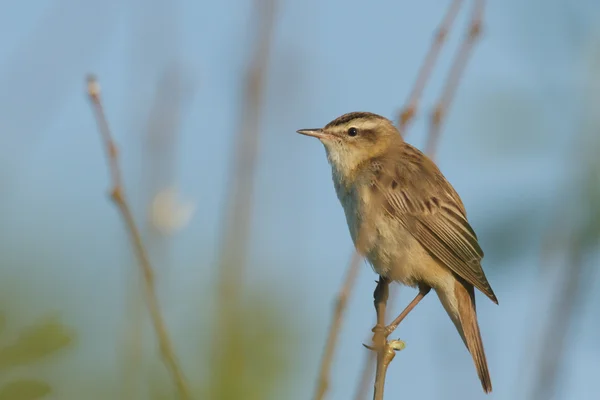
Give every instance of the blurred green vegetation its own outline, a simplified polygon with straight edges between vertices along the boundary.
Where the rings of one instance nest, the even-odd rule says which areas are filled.
[[[0,400],[31,400],[40,399],[51,393],[51,387],[45,382],[34,380],[23,379],[21,380],[14,380],[4,385],[0,390]]]
[[[77,333],[55,315],[46,316],[26,326],[17,326],[9,316],[20,311],[15,306],[6,313],[0,313],[0,400],[29,400],[49,398],[72,399],[93,399],[124,398],[123,386],[132,384],[122,380],[133,377],[141,377],[140,382],[133,382],[133,393],[128,392],[127,398],[161,400],[179,399],[155,344],[144,349],[138,375],[119,374],[123,357],[117,356],[112,364],[100,371],[94,356],[81,356],[80,352],[87,353],[85,346],[93,345],[87,340],[81,340],[84,346],[75,346]],[[278,399],[294,374],[294,358],[298,356],[299,336],[295,321],[285,312],[277,294],[267,289],[247,288],[244,298],[239,304],[229,304],[225,310],[232,313],[228,318],[232,325],[219,334],[223,346],[215,360],[207,357],[212,341],[206,334],[216,323],[217,314],[207,313],[200,323],[186,331],[186,335],[174,341],[195,399]],[[35,304],[35,297],[29,297],[34,303],[29,307],[44,313],[44,303]],[[106,339],[118,348],[118,336]],[[78,357],[75,369],[69,362]]]
[[[52,385],[43,380],[21,377],[24,371],[28,376],[40,363],[49,358],[58,356],[63,350],[72,345],[75,339],[74,333],[63,324],[57,316],[51,316],[41,320],[29,327],[21,328],[13,341],[7,334],[8,322],[5,314],[0,314],[0,400],[28,400],[41,399],[52,392]]]
[[[242,399],[255,400],[277,398],[277,388],[285,387],[288,379],[292,376],[294,358],[300,355],[298,351],[300,337],[293,328],[294,324],[284,310],[277,307],[278,299],[274,296],[255,293],[238,305],[231,304],[226,309],[229,314],[225,331],[220,333],[220,348],[210,361],[211,379],[202,397],[227,400],[232,399]]]

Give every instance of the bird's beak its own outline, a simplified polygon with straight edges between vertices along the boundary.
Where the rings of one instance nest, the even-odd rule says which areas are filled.
[[[328,138],[326,137],[330,136],[325,133],[324,133],[323,129],[302,129],[297,131],[297,133],[318,138],[319,139]]]

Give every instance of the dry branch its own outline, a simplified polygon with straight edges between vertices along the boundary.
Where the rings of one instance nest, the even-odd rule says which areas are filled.
[[[434,155],[434,151],[437,146],[436,142],[439,140],[442,123],[450,108],[451,104],[475,43],[480,36],[484,10],[485,0],[474,0],[474,4],[467,33],[456,54],[451,67],[439,100],[434,108],[431,119],[430,127],[426,149],[426,153],[432,156]]]
[[[88,95],[91,102],[106,153],[112,183],[111,198],[119,210],[124,222],[135,252],[143,279],[145,296],[152,323],[158,338],[160,352],[176,386],[180,397],[186,400],[192,398],[186,381],[177,359],[160,309],[155,286],[154,271],[151,265],[146,248],[143,243],[140,232],[135,222],[132,211],[126,198],[118,155],[118,149],[111,132],[104,110],[100,94],[100,86],[96,79],[90,76],[88,80]]]
[[[256,23],[257,32],[257,44],[246,72],[245,88],[243,96],[243,107],[235,139],[234,163],[228,192],[225,197],[229,203],[225,216],[223,238],[221,242],[220,267],[220,289],[221,300],[227,302],[239,295],[250,227],[250,217],[254,192],[254,177],[257,164],[259,144],[260,118],[262,109],[267,69],[272,39],[272,35],[275,19],[275,0],[256,0],[258,13],[258,19]]]
[[[245,366],[241,363],[226,366],[224,352],[236,350],[225,347],[232,344],[225,343],[226,334],[230,329],[235,329],[242,303],[243,279],[251,221],[251,215],[254,193],[254,181],[258,158],[260,125],[271,48],[275,23],[276,0],[255,0],[255,17],[252,25],[256,32],[255,46],[251,54],[245,74],[242,109],[238,124],[237,133],[234,137],[235,148],[232,168],[225,198],[227,203],[224,218],[222,238],[220,242],[218,290],[217,297],[217,322],[214,328],[212,343],[214,365],[212,369],[213,377],[212,398],[220,397],[218,381],[225,376],[235,377],[242,374]]]
[[[415,83],[404,107],[401,112],[399,120],[399,131],[405,136],[409,124],[415,116],[418,109],[418,105],[423,92],[430,77],[447,36],[453,24],[460,9],[462,0],[453,0],[447,10],[445,15],[440,23],[432,44],[421,66]]]
[[[528,398],[535,400],[542,400],[552,398],[555,392],[558,373],[564,357],[569,327],[572,325],[576,311],[581,304],[584,291],[581,289],[586,276],[580,246],[573,238],[567,250],[568,256],[567,262],[564,266],[563,279],[564,283],[557,287],[549,312],[550,317],[539,339],[541,352],[536,363],[536,369],[531,394]]]
[[[319,370],[318,381],[314,397],[315,400],[319,400],[323,399],[328,388],[330,379],[330,372],[333,358],[337,342],[343,319],[343,314],[346,309],[350,293],[356,279],[362,258],[358,251],[355,251],[346,273],[342,288],[338,294],[333,315],[333,319],[329,330],[327,339]]]

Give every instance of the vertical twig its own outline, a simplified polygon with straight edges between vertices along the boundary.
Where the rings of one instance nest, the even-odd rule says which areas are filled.
[[[442,122],[448,112],[461,78],[466,66],[475,43],[480,36],[484,10],[485,0],[474,0],[473,10],[471,15],[469,28],[466,35],[457,52],[447,77],[446,82],[439,100],[433,110],[426,149],[427,154],[433,155],[436,147],[436,142],[439,140]]]
[[[419,102],[425,87],[430,77],[447,36],[454,22],[462,4],[462,0],[452,0],[439,26],[432,43],[419,71],[417,78],[403,109],[400,114],[399,123],[399,130],[404,137],[409,124],[416,114]]]
[[[254,178],[257,162],[259,143],[260,117],[262,113],[263,97],[274,24],[275,0],[256,0],[259,16],[256,26],[258,30],[257,44],[246,72],[245,88],[243,96],[243,109],[235,141],[234,165],[231,174],[231,180],[226,198],[229,204],[227,209],[220,255],[220,283],[219,292],[222,300],[226,302],[236,298],[239,292],[247,250],[248,235],[250,228],[250,217],[254,192]]]
[[[126,199],[116,144],[113,139],[100,97],[100,86],[96,79],[90,75],[88,79],[88,96],[92,103],[99,130],[105,149],[109,166],[112,186],[111,191],[111,198],[119,210],[122,216],[133,246],[143,278],[145,297],[153,325],[157,335],[160,350],[165,363],[171,374],[179,393],[181,399],[191,399],[191,395],[186,381],[175,355],[158,302],[154,280],[154,271],[152,267],[138,228],[135,222],[132,212]]]
[[[314,397],[315,400],[319,400],[323,399],[329,386],[330,374],[332,362],[337,342],[343,319],[344,313],[346,309],[350,293],[354,285],[362,259],[362,257],[358,251],[355,251],[346,272],[346,276],[343,283],[342,287],[337,296],[332,320],[322,358],[319,370],[318,381]]]
[[[237,350],[226,347],[239,345],[226,342],[226,333],[235,328],[242,303],[241,298],[243,287],[243,279],[251,221],[251,215],[254,192],[254,180],[258,156],[260,124],[269,61],[275,23],[276,0],[255,0],[255,17],[252,24],[256,31],[255,47],[251,55],[245,75],[242,109],[237,133],[234,137],[235,150],[229,185],[225,198],[227,202],[222,238],[220,243],[218,288],[217,299],[217,322],[214,327],[212,348],[213,354],[213,380],[211,398],[221,398],[219,377],[242,375],[245,364],[226,365],[226,355]]]
[[[542,261],[547,261],[552,249],[561,248],[555,244],[567,230],[572,234],[565,242],[566,260],[557,280],[560,284],[552,295],[547,311],[548,317],[545,328],[535,341],[540,344],[534,366],[533,382],[528,398],[535,400],[549,399],[555,395],[560,368],[564,361],[566,351],[568,332],[576,317],[576,313],[584,302],[585,294],[590,292],[585,286],[593,280],[592,265],[585,265],[584,261],[586,254],[596,251],[600,242],[600,213],[598,206],[600,202],[600,190],[599,181],[600,170],[596,154],[595,142],[585,144],[592,150],[588,152],[589,159],[583,163],[587,170],[584,179],[580,181],[578,214],[581,218],[578,226],[569,226],[568,222],[579,219],[573,217],[570,212],[567,218],[566,211],[574,208],[559,204],[560,211],[555,213],[556,221],[549,226],[547,239],[541,255]],[[583,153],[578,147],[576,157],[581,158]],[[598,128],[594,125],[591,129]]]
[[[322,400],[327,392],[329,384],[331,367],[343,319],[343,315],[347,307],[347,304],[362,261],[367,247],[366,239],[369,237],[369,231],[374,228],[370,224],[364,223],[360,225],[360,229],[351,261],[348,266],[346,273],[346,277],[338,293],[325,347],[321,361],[315,394],[313,400]],[[368,217],[364,220],[368,221]]]
[[[128,60],[129,67],[126,129],[136,133],[129,136],[142,141],[133,147],[140,150],[139,179],[139,189],[130,194],[130,204],[135,211],[142,237],[154,266],[158,296],[163,310],[169,310],[170,296],[163,296],[162,290],[170,292],[169,283],[164,277],[169,266],[167,239],[157,236],[148,222],[147,211],[152,203],[152,190],[157,188],[153,185],[171,177],[171,170],[168,158],[176,147],[179,127],[176,121],[182,101],[180,90],[173,85],[178,78],[177,71],[165,72],[169,65],[181,57],[180,41],[181,27],[180,18],[182,6],[180,1],[153,1],[133,0],[130,4],[134,11],[126,21],[133,40],[129,45]],[[123,325],[124,333],[122,387],[122,399],[143,399],[149,397],[152,390],[145,383],[149,377],[144,365],[145,347],[149,332],[145,329],[148,319],[145,310],[142,288],[136,275],[129,277],[127,292],[127,310]],[[152,154],[145,141],[159,131],[174,139],[170,142],[166,142],[160,154]]]
[[[584,275],[580,246],[573,242],[569,247],[567,264],[565,264],[563,273],[564,283],[557,290],[556,296],[553,300],[553,305],[550,309],[550,319],[547,324],[544,335],[542,335],[540,349],[542,349],[537,365],[538,369],[535,374],[534,381],[530,398],[534,400],[543,400],[551,398],[555,390],[557,373],[563,357],[568,328],[572,323],[574,312],[580,303],[583,292],[581,288]]]
[[[389,365],[395,356],[396,351],[404,349],[404,342],[394,340],[392,341],[387,341],[382,349],[377,354],[377,362],[376,375],[375,379],[373,400],[383,400],[384,397],[385,381]]]
[[[142,192],[140,208],[148,211],[145,219],[140,225],[142,237],[151,258],[155,264],[161,266],[155,277],[162,287],[167,287],[169,244],[167,234],[172,233],[181,222],[176,221],[178,209],[173,208],[157,210],[157,198],[175,186],[177,147],[183,113],[192,93],[178,65],[174,63],[165,67],[156,85],[156,91],[143,132],[141,147],[142,151],[141,172]],[[124,382],[122,392],[125,399],[134,399],[139,387],[142,370],[142,345],[147,334],[143,329],[146,318],[138,280],[134,279],[127,300],[130,311],[126,317],[126,344],[123,350],[126,361],[123,377]],[[163,299],[163,307],[167,307]],[[157,215],[160,210],[160,219]]]
[[[375,368],[376,362],[376,353],[371,351],[367,353],[366,357],[358,384],[355,391],[354,400],[362,400],[366,399],[369,389],[370,383],[373,378],[373,372]]]

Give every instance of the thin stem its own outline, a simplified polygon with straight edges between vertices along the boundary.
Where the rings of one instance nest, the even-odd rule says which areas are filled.
[[[376,352],[368,352],[366,358],[358,385],[355,393],[354,400],[364,400],[367,396],[367,392],[373,375],[372,373],[376,364]]]
[[[348,300],[352,291],[360,265],[366,251],[366,241],[373,227],[369,224],[363,223],[358,234],[358,238],[355,245],[355,250],[346,272],[346,277],[338,292],[337,300],[332,318],[332,322],[330,326],[327,341],[323,353],[314,398],[314,400],[322,400],[327,392],[330,378],[330,373],[332,362],[340,331],[344,313],[347,307]]]
[[[252,28],[256,30],[255,47],[251,53],[244,79],[242,98],[242,107],[234,142],[235,149],[230,178],[225,198],[227,203],[224,216],[222,237],[220,241],[219,272],[217,291],[217,314],[212,339],[212,375],[210,393],[211,398],[218,398],[230,396],[226,391],[231,389],[231,385],[224,387],[220,383],[239,378],[247,367],[244,361],[229,364],[230,355],[239,351],[240,343],[227,342],[227,333],[236,328],[242,311],[243,278],[248,249],[248,241],[251,228],[251,213],[253,205],[255,172],[258,164],[258,153],[260,141],[260,127],[264,96],[275,22],[277,0],[255,0],[256,17],[253,21]]]
[[[420,68],[417,78],[403,109],[400,115],[399,128],[400,132],[405,135],[409,124],[413,119],[417,111],[420,99],[432,72],[442,48],[446,41],[446,38],[453,24],[460,9],[462,0],[453,0],[450,4],[439,26],[429,50]]]
[[[177,360],[159,305],[156,292],[153,269],[150,262],[147,251],[142,241],[140,233],[135,221],[129,204],[126,199],[119,159],[117,146],[113,139],[111,131],[105,114],[100,95],[100,85],[94,77],[88,77],[88,96],[91,102],[106,153],[112,183],[111,198],[119,210],[124,222],[135,252],[143,279],[145,297],[152,323],[158,338],[160,352],[177,388],[180,398],[187,400],[192,398],[183,373]]]
[[[374,331],[373,342],[375,347],[371,349],[377,352],[376,374],[375,379],[373,400],[381,400],[383,397],[387,367],[395,355],[395,351],[391,350],[391,356],[387,353],[390,349],[387,337],[384,332],[386,309],[389,296],[389,283],[391,282],[384,277],[380,276],[377,286],[374,293],[374,305],[376,310],[377,322]]]
[[[374,387],[374,391],[373,400],[383,400],[384,395],[385,383],[386,376],[389,365],[395,356],[396,348],[394,348],[390,342],[386,342],[384,346],[377,354],[377,365],[375,382]]]
[[[546,324],[546,328],[539,339],[540,349],[544,349],[537,360],[538,367],[533,380],[532,392],[529,398],[535,400],[551,399],[555,391],[558,372],[564,358],[565,346],[568,330],[573,323],[575,312],[580,304],[584,293],[581,289],[585,277],[581,251],[578,244],[573,243],[568,250],[568,261],[564,267],[563,284],[557,287],[549,313],[550,317]]]
[[[377,358],[377,353],[373,351],[367,352],[366,358],[359,382],[354,396],[354,400],[363,400],[367,398],[367,394],[369,390],[373,377],[373,372],[375,369]],[[391,285],[389,289],[390,291],[388,303],[393,303],[393,301],[398,292],[398,285]],[[386,321],[390,314],[390,307],[386,307]]]
[[[329,329],[328,335],[320,366],[317,386],[315,392],[314,399],[319,400],[323,399],[329,387],[330,376],[330,372],[338,338],[342,323],[344,313],[346,309],[350,293],[356,279],[362,258],[358,251],[355,251],[346,273],[346,277],[336,299],[331,325]]]
[[[474,0],[474,5],[470,20],[470,24],[466,35],[457,52],[447,77],[446,82],[439,100],[436,105],[432,114],[430,127],[426,149],[426,153],[433,155],[439,139],[442,123],[449,109],[475,43],[480,36],[484,10],[485,0]]]
[[[255,48],[251,56],[245,78],[243,96],[243,105],[235,138],[235,148],[232,168],[230,178],[229,190],[226,196],[228,203],[225,216],[223,237],[221,241],[220,266],[220,294],[224,300],[231,302],[237,297],[242,282],[243,272],[247,250],[248,235],[250,231],[251,213],[254,194],[254,177],[257,166],[260,134],[260,119],[262,112],[263,100],[266,84],[267,71],[275,21],[276,0],[255,0],[258,17],[256,21],[257,36]]]

